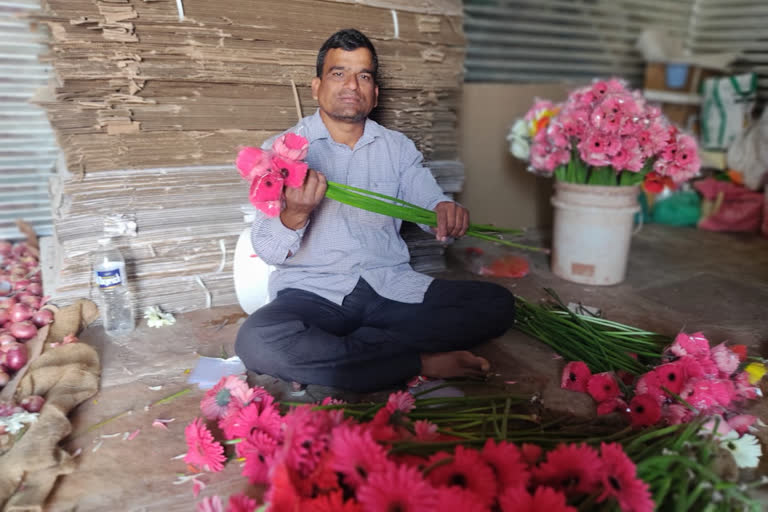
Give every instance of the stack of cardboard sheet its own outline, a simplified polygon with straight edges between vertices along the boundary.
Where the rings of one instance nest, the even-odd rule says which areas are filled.
[[[447,192],[460,191],[464,168],[457,160],[456,114],[460,97],[464,51],[461,5],[459,0],[347,0],[263,0],[256,2],[241,0],[44,0],[42,14],[34,16],[51,28],[50,58],[58,83],[35,99],[47,110],[66,160],[52,184],[55,235],[48,245],[46,292],[61,302],[92,294],[88,255],[103,235],[122,235],[117,240],[128,261],[129,279],[138,306],[159,305],[173,312],[236,303],[232,278],[232,253],[243,224],[239,206],[247,201],[247,187],[231,165],[239,145],[259,145],[264,139],[295,124],[298,116],[312,114],[316,107],[310,91],[317,51],[324,40],[339,28],[356,27],[373,39],[379,53],[381,90],[379,105],[371,117],[388,127],[406,133],[434,166],[435,176]]]

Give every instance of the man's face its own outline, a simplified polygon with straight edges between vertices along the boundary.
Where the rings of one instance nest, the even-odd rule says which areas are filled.
[[[325,57],[322,76],[313,78],[312,83],[313,98],[318,101],[320,109],[332,119],[343,122],[357,123],[364,120],[377,104],[378,90],[374,80],[372,56],[369,50],[363,47],[349,52],[339,48],[335,48],[328,51]]]

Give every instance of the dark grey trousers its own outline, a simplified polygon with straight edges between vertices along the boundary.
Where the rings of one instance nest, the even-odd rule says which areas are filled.
[[[433,280],[422,303],[410,304],[389,300],[378,294],[361,278],[354,290],[338,305],[313,293],[295,289],[281,290],[273,301],[253,313],[240,328],[234,349],[249,370],[305,384],[316,384],[364,392],[400,385],[421,372],[420,354],[468,349],[482,342],[501,335],[514,324],[514,296],[509,290],[492,282]]]

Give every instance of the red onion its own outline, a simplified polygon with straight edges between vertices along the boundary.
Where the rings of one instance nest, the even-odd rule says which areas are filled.
[[[15,290],[24,290],[29,286],[31,282],[27,279],[20,279],[16,281],[13,284]]]
[[[21,400],[19,405],[29,412],[34,413],[39,412],[42,408],[45,402],[45,400],[42,396],[38,395],[31,395]]]
[[[15,337],[19,340],[27,340],[33,338],[37,333],[37,327],[32,322],[28,321],[23,321],[21,322],[16,322],[12,323],[9,330],[11,335]]]
[[[15,256],[20,256],[24,255],[27,251],[27,246],[26,242],[18,242],[12,246],[12,251],[11,249],[12,254],[17,255]]]
[[[27,267],[21,264],[17,263],[13,265],[9,269],[12,277],[14,275],[20,275],[22,278],[27,272]]]
[[[38,296],[30,294],[27,292],[22,292],[16,296],[23,305],[28,305],[33,311],[39,309],[41,306],[41,298]]]
[[[10,375],[6,372],[5,371],[0,369],[0,388],[5,387],[3,386],[7,385],[10,380]]]
[[[7,308],[0,308],[0,325],[4,324],[10,320],[10,314]]]
[[[34,283],[42,283],[42,278],[40,272],[36,272],[36,273],[29,277],[29,280]]]
[[[11,307],[17,303],[17,299],[14,297],[2,297],[4,298],[0,298],[0,308],[5,308],[7,309]]]
[[[0,240],[0,255],[2,255],[6,256],[12,253],[12,246],[11,242],[4,240]]]
[[[5,352],[5,366],[12,371],[18,371],[27,363],[28,353],[26,345],[21,343],[17,343]]]
[[[4,350],[4,346],[10,343],[16,342],[17,341],[15,337],[14,337],[8,333],[2,333],[4,334],[0,334],[0,350]]]
[[[53,322],[54,318],[53,312],[49,309],[42,309],[33,314],[32,320],[37,327],[42,327],[49,324]]]
[[[0,417],[5,417],[13,415],[16,411],[17,406],[13,403],[9,401],[0,401]]]
[[[40,282],[29,282],[31,283],[27,286],[26,290],[30,293],[37,296],[42,296],[43,292],[42,286]]]
[[[19,303],[12,306],[8,311],[10,318],[13,322],[21,322],[27,320],[33,316],[34,310],[28,305],[23,303]]]

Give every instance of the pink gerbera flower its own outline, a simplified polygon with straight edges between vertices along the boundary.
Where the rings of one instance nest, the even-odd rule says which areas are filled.
[[[294,409],[285,417],[284,446],[285,461],[288,467],[298,472],[300,478],[306,478],[308,474],[312,473],[328,450],[331,442],[331,431],[334,426],[332,417],[325,411],[312,410],[312,406],[301,406]]]
[[[648,484],[637,478],[635,464],[629,459],[620,444],[614,443],[609,444],[601,443],[601,457],[602,463],[601,477],[603,484],[603,491],[597,501],[601,502],[608,498],[615,498],[623,512],[653,512],[654,504],[651,498]]]
[[[275,455],[278,445],[277,441],[264,432],[256,432],[255,434],[237,444],[237,451],[238,455],[245,458],[245,463],[243,467],[242,475],[248,478],[252,484],[260,484],[267,483],[269,472],[273,464]]]
[[[387,402],[386,407],[391,413],[398,411],[402,413],[410,413],[415,407],[415,399],[409,392],[403,391],[399,391],[390,394]]]
[[[653,370],[657,377],[659,385],[668,389],[674,393],[679,394],[685,383],[685,371],[683,366],[676,362],[662,364]]]
[[[237,376],[232,375],[224,377],[211,389],[206,392],[200,404],[201,410],[206,419],[213,420],[218,420],[233,409],[233,405],[241,407],[249,402],[254,394],[245,381]]]
[[[272,151],[276,154],[286,159],[295,161],[302,160],[306,157],[308,151],[309,143],[307,139],[294,133],[288,132],[276,138],[272,145]]]
[[[495,474],[498,487],[497,491],[501,492],[508,487],[527,486],[530,476],[527,465],[523,460],[519,448],[514,444],[503,441],[497,443],[492,439],[488,439],[485,444],[481,452],[482,459],[489,465]]]
[[[236,166],[244,179],[252,180],[257,177],[264,175],[269,171],[269,153],[259,148],[253,147],[245,147],[240,150],[236,159]]]
[[[438,432],[437,434],[438,427],[436,424],[432,423],[427,420],[416,420],[413,425],[416,439],[423,441],[432,441],[438,439]]]
[[[592,375],[587,384],[587,389],[589,393],[597,402],[601,402],[618,397],[620,393],[615,377],[611,373],[606,372]]]
[[[672,353],[678,356],[693,355],[691,356],[708,355],[709,353],[709,341],[705,338],[701,332],[692,334],[680,333],[676,336],[675,340],[669,349]]]
[[[251,185],[249,193],[249,199],[252,204],[261,203],[267,203],[275,201],[280,201],[282,194],[285,180],[282,175],[270,172],[254,179]]]
[[[389,463],[385,449],[373,439],[371,432],[356,424],[345,424],[334,429],[331,441],[331,450],[335,455],[332,467],[344,476],[344,482],[354,489],[365,483],[368,477],[372,472],[384,470]]]
[[[566,497],[563,493],[549,487],[543,486],[537,486],[532,496],[524,487],[510,488],[505,491],[499,499],[499,504],[503,512],[577,512],[577,509],[566,504]]]
[[[666,399],[666,393],[661,388],[662,384],[659,379],[659,375],[653,371],[650,371],[640,377],[637,382],[635,388],[635,395],[647,395],[652,396],[661,405]]]
[[[437,502],[434,511],[447,512],[488,512],[488,506],[479,501],[474,494],[465,490],[455,487],[445,487],[437,489]]]
[[[308,166],[305,162],[290,160],[277,155],[273,155],[271,161],[272,173],[284,180],[285,186],[295,188],[301,187],[303,183],[308,170]]]
[[[215,441],[211,433],[206,426],[201,418],[197,418],[185,428],[185,435],[188,448],[184,461],[203,470],[217,472],[223,470],[223,463],[226,459],[222,445]]]
[[[728,378],[738,369],[740,362],[739,356],[727,347],[725,343],[721,343],[713,348],[710,353],[711,357],[718,369],[721,377]]]
[[[383,407],[375,414],[373,419],[368,423],[367,427],[371,432],[373,439],[379,442],[388,442],[396,440],[401,437],[391,423],[392,412],[387,407]]]
[[[258,504],[257,501],[243,494],[235,494],[230,496],[228,504],[228,508],[227,512],[254,512]]]
[[[214,496],[207,496],[197,503],[196,508],[196,512],[224,512],[224,508],[220,497],[216,495]]]
[[[673,403],[665,407],[662,411],[662,416],[665,422],[671,425],[675,425],[690,422],[693,417],[693,412],[684,405],[682,404]]]
[[[561,444],[547,453],[546,460],[533,470],[534,481],[539,484],[559,489],[568,494],[589,494],[598,489],[600,461],[597,451],[584,444]]]
[[[745,414],[742,414],[731,417],[727,421],[728,426],[737,431],[738,435],[742,435],[748,432],[751,426],[757,421],[757,417],[753,415]]]
[[[741,371],[733,378],[737,399],[744,400],[753,399],[757,397],[758,395],[759,388],[751,384],[749,380],[749,374],[745,371]]]
[[[561,381],[561,388],[576,391],[587,392],[587,384],[591,376],[591,372],[586,364],[581,361],[574,361],[567,363],[563,371]]]
[[[680,396],[696,409],[703,412],[719,403],[713,392],[710,379],[700,378],[690,380],[681,392]]]
[[[383,471],[375,472],[369,475],[366,483],[359,488],[357,495],[358,500],[366,512],[390,512],[396,510],[400,512],[419,512],[427,510],[434,510],[437,496],[434,488],[425,480],[420,471],[412,467],[393,464]]]
[[[435,466],[429,473],[427,477],[434,486],[454,486],[464,489],[473,493],[478,501],[489,507],[496,495],[497,483],[493,470],[483,459],[477,451],[458,445],[452,455],[442,452],[429,457],[428,466],[447,459],[452,459],[450,462]]]
[[[633,397],[629,404],[631,421],[632,425],[636,427],[654,425],[661,419],[661,408],[657,399],[649,394],[641,394]]]
[[[277,440],[281,439],[281,434],[282,418],[277,410],[270,407],[260,411],[260,405],[254,402],[241,409],[232,421],[227,421],[224,430],[227,437],[231,439],[250,439],[258,433],[262,432],[266,434],[271,438]],[[240,456],[241,448],[239,444],[235,448]]]
[[[691,379],[706,376],[702,366],[695,357],[686,355],[677,360],[676,362],[683,370],[684,382]]]

